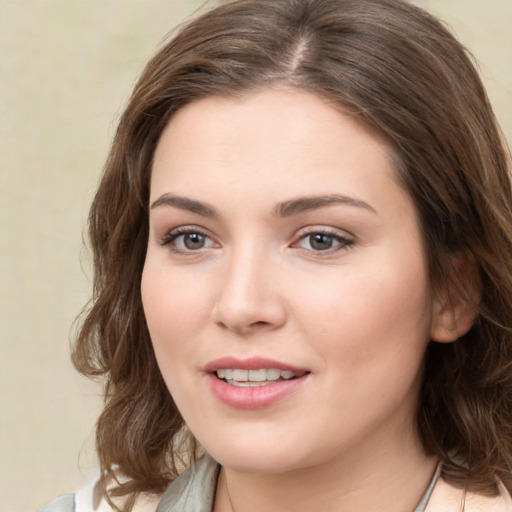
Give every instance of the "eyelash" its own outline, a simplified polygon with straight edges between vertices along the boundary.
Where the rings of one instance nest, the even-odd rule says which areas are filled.
[[[318,250],[298,248],[309,253],[314,253],[315,255],[328,256],[336,253],[340,251],[347,250],[355,244],[355,240],[339,234],[339,233],[326,229],[311,229],[305,232],[304,232],[298,237],[297,242],[292,243],[292,247],[301,241],[306,240],[311,237],[316,235],[327,236],[333,241],[338,242],[337,246],[324,250]]]
[[[211,239],[206,232],[198,228],[186,227],[181,227],[173,230],[168,233],[163,239],[160,243],[161,246],[169,246],[170,250],[176,253],[183,254],[190,254],[199,252],[199,250],[194,251],[190,249],[188,250],[178,249],[174,244],[179,237],[189,234],[197,234],[202,236],[208,239]]]
[[[325,229],[311,229],[302,233],[290,246],[295,247],[300,242],[313,236],[318,235],[329,237],[333,242],[339,243],[334,247],[323,250],[317,250],[298,247],[299,250],[306,252],[310,254],[312,253],[319,256],[328,256],[343,250],[347,250],[355,244],[355,240],[341,235],[333,231]],[[198,253],[205,247],[198,248],[197,250],[191,249],[181,249],[176,247],[175,243],[178,238],[185,235],[191,235],[196,234],[211,240],[210,236],[204,231],[195,227],[181,227],[173,230],[166,235],[160,243],[161,246],[168,246],[170,250],[176,253],[184,255]]]

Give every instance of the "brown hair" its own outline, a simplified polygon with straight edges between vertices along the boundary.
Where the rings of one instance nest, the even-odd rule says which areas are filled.
[[[510,160],[481,81],[467,52],[442,24],[426,12],[402,0],[241,0],[222,4],[189,23],[151,59],[135,87],[118,128],[89,217],[89,233],[94,256],[94,294],[92,304],[83,321],[73,355],[75,366],[85,375],[105,378],[105,406],[97,425],[97,448],[104,475],[125,474],[130,480],[117,486],[112,495],[162,491],[179,473],[180,459],[176,441],[182,439],[183,421],[163,381],[156,362],[141,305],[140,284],[148,236],[149,185],[153,154],[163,129],[177,110],[197,99],[214,95],[231,96],[280,83],[319,95],[383,134],[394,148],[400,177],[418,209],[431,278],[435,286],[456,286],[461,294],[465,291],[449,263],[451,254],[466,255],[478,270],[482,293],[475,324],[468,334],[451,344],[430,343],[426,356],[425,372],[418,413],[418,426],[426,451],[442,458],[446,480],[492,494],[498,478],[512,491],[512,226]],[[196,451],[193,443],[185,452],[193,459]]]

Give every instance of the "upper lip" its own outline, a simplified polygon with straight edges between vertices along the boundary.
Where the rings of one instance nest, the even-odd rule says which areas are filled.
[[[298,367],[285,363],[267,358],[256,356],[243,359],[228,356],[226,357],[219,358],[208,363],[204,369],[207,373],[213,373],[220,369],[244,369],[248,370],[269,369],[277,369],[286,371],[290,371],[294,373],[304,373],[308,371],[307,369]]]

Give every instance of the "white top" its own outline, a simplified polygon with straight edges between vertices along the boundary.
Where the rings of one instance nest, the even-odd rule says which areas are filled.
[[[169,487],[162,496],[147,497],[143,496],[139,497],[132,512],[211,512],[213,507],[215,492],[220,466],[209,456],[205,455],[177,478]],[[496,497],[488,497],[469,492],[465,497],[463,491],[452,486],[438,477],[438,470],[434,476],[420,502],[413,512],[459,512],[463,510],[467,512],[512,512],[512,499],[504,487],[500,485],[501,494]],[[37,512],[112,512],[112,508],[101,495],[99,480],[92,482],[75,493],[58,498]]]

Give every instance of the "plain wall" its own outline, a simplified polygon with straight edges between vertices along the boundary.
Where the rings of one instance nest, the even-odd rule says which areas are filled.
[[[82,247],[82,234],[89,204],[122,107],[141,68],[165,34],[200,5],[200,0],[0,0],[0,255],[1,267],[0,304],[2,348],[0,362],[0,509],[11,512],[32,511],[56,495],[80,487],[95,474],[93,431],[95,419],[100,409],[100,387],[77,376],[69,360],[69,344],[73,321],[88,299],[91,287],[89,254]],[[452,25],[456,32],[478,59],[496,111],[509,141],[512,137],[512,4],[511,0],[417,0]]]

